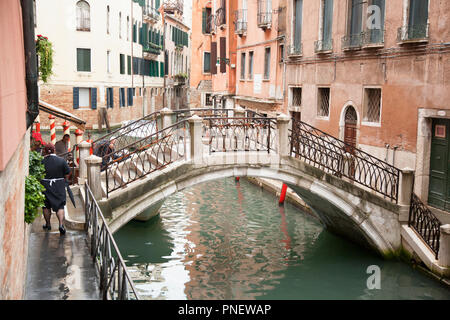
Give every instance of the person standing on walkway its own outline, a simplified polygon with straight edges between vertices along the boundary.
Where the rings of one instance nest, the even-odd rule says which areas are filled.
[[[55,146],[48,142],[44,147],[43,152],[44,158],[42,162],[45,168],[45,178],[40,182],[45,188],[45,206],[43,209],[44,218],[47,223],[42,227],[47,230],[51,230],[51,226],[50,221],[52,210],[56,212],[59,223],[59,229],[61,236],[67,232],[64,226],[64,207],[66,204],[66,180],[70,173],[70,169],[66,161],[62,158],[55,155]]]

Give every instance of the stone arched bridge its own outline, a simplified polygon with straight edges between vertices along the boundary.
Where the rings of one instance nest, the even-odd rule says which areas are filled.
[[[101,157],[89,156],[89,144],[81,143],[80,148],[80,181],[87,180],[95,198],[108,220],[109,228],[114,232],[133,218],[139,217],[148,208],[159,208],[168,196],[196,184],[211,180],[235,176],[261,177],[282,181],[294,190],[320,218],[323,224],[331,230],[378,252],[383,256],[397,256],[403,247],[402,229],[408,222],[412,190],[413,172],[400,170],[301,122],[292,122],[288,116],[281,115],[276,118],[267,118],[248,110],[238,109],[230,110],[223,109],[197,112],[190,110],[179,112],[164,110],[132,123],[106,136],[106,140],[115,140],[115,150]],[[442,273],[449,272],[444,267]]]

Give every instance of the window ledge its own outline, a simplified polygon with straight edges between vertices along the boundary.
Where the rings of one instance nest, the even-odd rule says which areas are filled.
[[[371,127],[381,127],[381,123],[379,122],[375,122],[363,121],[362,120],[361,125]]]
[[[329,116],[321,116],[317,115],[316,118],[317,119],[321,120],[328,121],[330,120]]]

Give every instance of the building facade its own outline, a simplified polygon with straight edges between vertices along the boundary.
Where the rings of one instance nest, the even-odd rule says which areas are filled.
[[[450,63],[450,30],[449,25],[450,3],[422,0],[398,0],[394,1],[374,0],[363,2],[355,0],[337,1],[330,0],[312,1],[294,0],[288,2],[287,17],[286,47],[291,49],[286,51],[286,88],[283,112],[300,111],[302,120],[372,154],[401,169],[415,169],[415,192],[424,201],[436,208],[450,211],[450,154],[448,130],[450,126],[450,84],[448,74]]]
[[[188,108],[189,104],[188,99],[189,93],[190,56],[191,55],[190,48],[191,41],[190,36],[190,27],[185,23],[183,18],[184,10],[184,5],[183,1],[177,0],[166,0],[164,4],[165,36],[165,55],[166,67],[165,71],[166,77],[165,81],[166,95],[166,101],[165,106],[170,109],[175,110]]]
[[[40,99],[66,110],[87,121],[87,129],[95,129],[101,126],[99,114],[101,109],[106,109],[110,126],[119,125],[122,121],[139,118],[162,107],[162,92],[164,72],[164,57],[162,53],[162,20],[158,9],[160,5],[160,0],[95,1],[85,0],[66,0],[62,1],[36,0],[36,34],[46,36],[53,43],[53,74],[48,82],[40,85]],[[40,117],[44,128],[48,126],[47,117]]]

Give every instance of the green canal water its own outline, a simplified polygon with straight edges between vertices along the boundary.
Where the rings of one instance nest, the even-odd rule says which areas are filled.
[[[279,207],[275,196],[264,191],[242,178],[239,184],[232,179],[224,179],[198,185],[169,197],[161,209],[159,216],[148,222],[131,221],[114,235],[141,297],[145,299],[365,299],[450,299],[450,290],[404,262],[387,261],[360,247],[327,231],[317,220],[289,204]],[[381,289],[367,289],[368,276],[367,268],[373,265],[379,266],[381,273]]]

